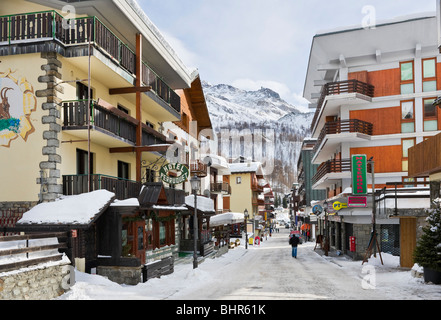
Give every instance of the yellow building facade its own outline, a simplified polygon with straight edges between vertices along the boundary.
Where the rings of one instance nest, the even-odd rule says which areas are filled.
[[[151,178],[148,171],[159,169],[152,164],[163,156],[170,142],[163,131],[163,122],[180,121],[180,97],[174,90],[190,88],[192,76],[167,44],[154,38],[159,33],[139,12],[136,7],[123,1],[114,1],[107,6],[101,1],[91,1],[86,4],[75,4],[76,12],[62,12],[67,8],[59,6],[65,2],[38,1],[49,5],[45,6],[30,1],[3,0],[0,9],[0,181],[0,203],[51,201],[63,194],[75,194],[101,187],[106,184],[117,190],[119,184],[131,185],[138,193],[141,181]],[[122,28],[112,29],[113,18],[118,18]],[[100,10],[105,8],[107,13],[100,16]]]

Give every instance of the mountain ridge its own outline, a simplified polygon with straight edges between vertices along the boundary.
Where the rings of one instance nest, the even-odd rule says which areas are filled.
[[[235,158],[239,156],[250,155],[254,158],[261,155],[263,159],[252,159],[259,161],[272,164],[270,172],[266,176],[276,192],[284,193],[289,191],[293,182],[297,180],[297,162],[303,139],[310,134],[309,126],[313,116],[312,112],[305,113],[281,98],[279,93],[271,89],[263,87],[254,91],[240,89],[228,84],[219,84],[213,85],[203,80],[202,84],[206,101],[214,131],[219,135],[225,130],[241,134],[244,136],[239,144],[233,145],[230,136],[218,153],[228,158]],[[253,139],[254,144],[246,143]],[[251,139],[245,136],[251,134]]]

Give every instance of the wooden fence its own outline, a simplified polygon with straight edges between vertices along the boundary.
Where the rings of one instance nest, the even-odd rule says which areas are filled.
[[[0,272],[4,272],[52,261],[58,261],[62,259],[63,253],[59,251],[57,254],[49,253],[45,253],[45,251],[57,249],[63,251],[67,248],[67,232],[57,232],[55,233],[42,233],[0,237]],[[58,243],[53,244],[33,245],[32,240],[43,239],[48,239],[51,238],[58,238]],[[40,257],[32,257],[32,253],[39,253]],[[6,262],[6,257],[8,257],[11,261],[12,262]],[[6,263],[1,263],[3,259]]]

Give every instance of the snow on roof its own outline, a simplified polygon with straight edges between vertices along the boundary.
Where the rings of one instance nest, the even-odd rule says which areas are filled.
[[[116,199],[110,206],[114,207],[119,206],[139,206],[139,200],[136,198],[131,198],[123,200],[118,200]]]
[[[215,212],[214,206],[214,202],[212,199],[202,196],[197,196],[197,209],[204,212]],[[185,197],[185,205],[194,209],[194,195],[190,195]]]
[[[243,163],[232,163],[228,166],[230,166],[230,172],[233,173],[251,172],[255,172],[260,175],[263,175],[262,167],[260,162],[247,162]]]
[[[240,223],[244,221],[244,215],[243,213],[231,212],[227,212],[229,213],[224,213],[213,216],[210,219],[210,227],[221,226],[221,225],[232,224]]]
[[[89,224],[112,200],[115,196],[115,194],[106,190],[98,190],[95,191],[78,195],[64,197],[60,200],[52,202],[38,204],[30,210],[24,213],[22,218],[17,223],[17,225],[34,224]]]

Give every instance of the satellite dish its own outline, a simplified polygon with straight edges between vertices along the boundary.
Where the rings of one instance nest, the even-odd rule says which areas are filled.
[[[210,156],[206,156],[203,160],[203,161],[207,166],[211,166],[212,164],[212,158]]]

